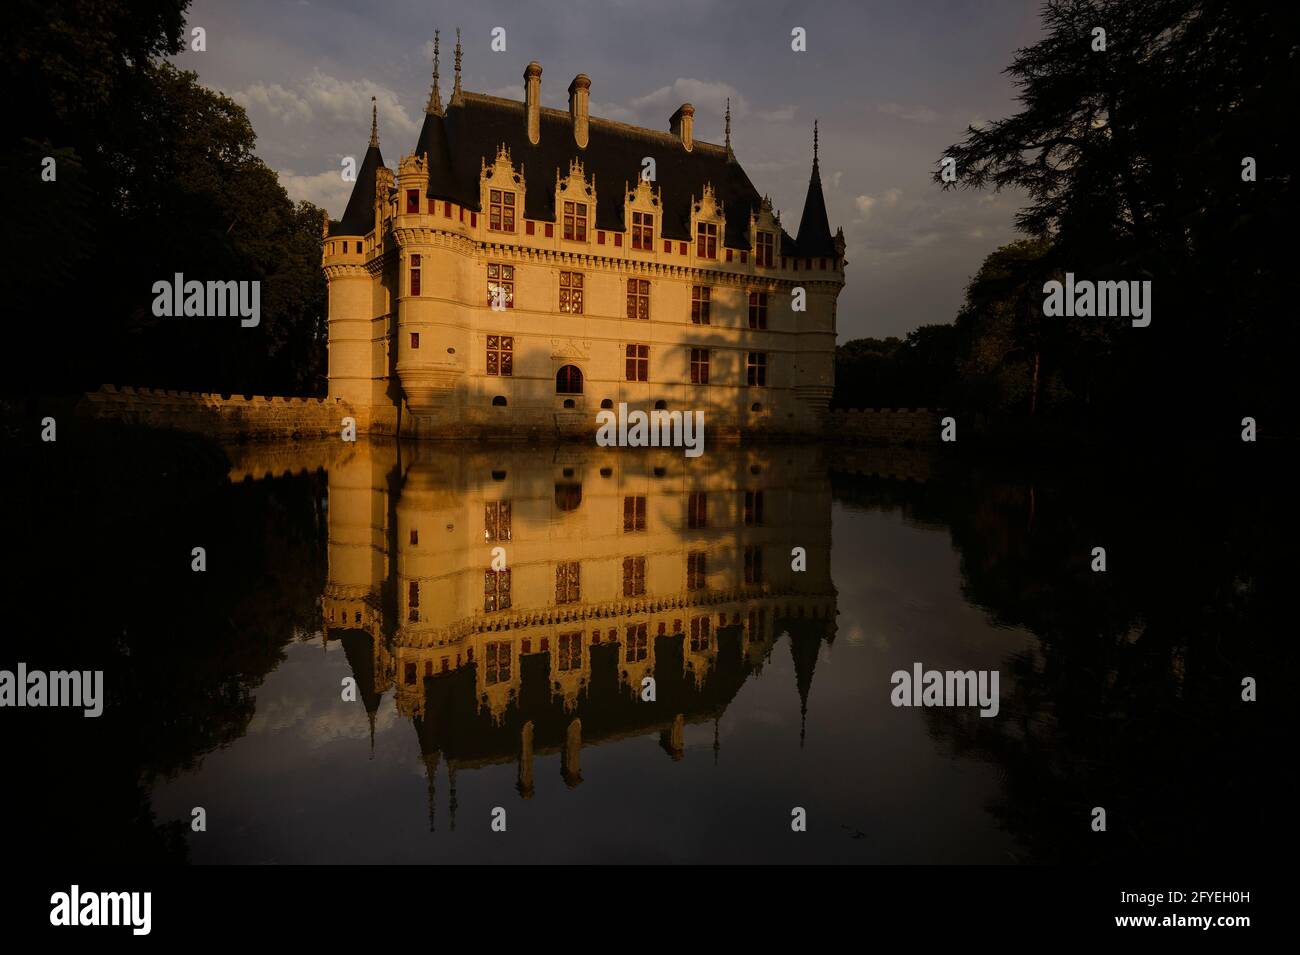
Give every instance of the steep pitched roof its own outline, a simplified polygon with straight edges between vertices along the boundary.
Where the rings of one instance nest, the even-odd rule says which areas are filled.
[[[374,227],[374,209],[376,178],[376,171],[384,165],[382,155],[377,144],[371,144],[368,148],[361,165],[357,171],[356,178],[350,198],[342,218],[339,222],[330,224],[330,235],[362,236],[370,232]]]
[[[481,211],[478,186],[481,161],[492,164],[499,144],[509,147],[514,164],[523,164],[527,183],[525,217],[538,220],[555,221],[554,188],[556,170],[566,176],[571,158],[581,159],[588,177],[595,176],[597,193],[596,229],[625,231],[623,187],[634,187],[646,156],[655,158],[657,188],[661,191],[663,207],[661,228],[664,238],[690,241],[690,197],[701,198],[705,182],[712,184],[726,217],[725,245],[748,250],[749,215],[758,209],[762,199],[738,162],[729,158],[725,147],[696,140],[688,153],[674,135],[592,117],[589,121],[589,145],[581,150],[574,141],[570,116],[566,111],[543,108],[540,112],[540,137],[536,146],[528,141],[524,103],[466,91],[460,104],[448,106],[444,116],[427,113],[416,150],[429,155],[429,197],[451,201],[470,209]]]
[[[815,132],[814,137],[814,159],[797,238],[798,254],[811,257],[833,257],[836,253],[835,243],[830,231],[827,212],[820,177]]]

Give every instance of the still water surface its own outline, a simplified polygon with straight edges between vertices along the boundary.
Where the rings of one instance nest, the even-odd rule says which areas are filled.
[[[1209,474],[1157,492],[1080,475],[937,462],[917,452],[787,447],[713,449],[700,460],[652,451],[406,447],[364,443],[233,448],[231,468],[149,455],[137,473],[69,506],[115,551],[94,590],[105,613],[94,646],[114,692],[79,783],[108,793],[98,808],[122,852],[205,863],[618,861],[1063,862],[1215,857],[1270,832],[1295,773],[1278,768],[1274,725],[1239,697],[1242,675],[1294,670],[1294,655],[1272,639],[1287,549],[1276,503]],[[999,670],[1000,713],[981,719],[974,708],[895,708],[889,676],[919,663],[930,669]],[[187,567],[192,542],[205,542],[209,570],[197,575]],[[1093,807],[1107,808],[1108,832],[1091,831]],[[1093,547],[1105,543],[1108,571],[1094,572]],[[191,809],[202,806],[208,830],[190,831]],[[807,832],[791,831],[794,808],[806,810]],[[491,828],[495,808],[505,809],[506,833]],[[654,678],[655,701],[641,699],[644,678]]]

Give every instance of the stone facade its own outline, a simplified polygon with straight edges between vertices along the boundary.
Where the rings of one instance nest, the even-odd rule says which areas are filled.
[[[359,411],[369,430],[435,438],[473,438],[486,434],[591,435],[597,410],[626,402],[630,409],[704,410],[710,430],[782,434],[819,433],[833,388],[836,298],[844,282],[843,237],[829,234],[816,157],[798,238],[786,234],[779,215],[750,183],[727,141],[722,147],[695,138],[690,103],[673,114],[669,133],[637,128],[588,116],[589,78],[579,75],[571,85],[569,112],[539,106],[541,67],[533,62],[525,73],[525,103],[460,91],[459,82],[445,110],[435,81],[416,151],[402,158],[394,174],[380,156],[376,128],[343,219],[325,224],[323,266],[329,285],[329,394]]]

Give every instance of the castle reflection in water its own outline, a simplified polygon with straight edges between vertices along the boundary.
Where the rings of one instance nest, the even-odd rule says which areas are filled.
[[[779,640],[788,638],[803,713],[821,646],[835,639],[836,595],[829,573],[831,488],[817,448],[740,448],[690,461],[678,451],[627,451],[574,447],[498,450],[359,444],[328,453],[328,582],[321,602],[324,639],[341,641],[372,726],[384,696],[392,691],[398,712],[413,724],[428,775],[431,826],[440,767],[445,762],[453,826],[457,770],[517,762],[517,788],[524,799],[533,795],[535,756],[559,752],[563,779],[571,788],[582,783],[582,748],[656,732],[668,757],[682,759],[687,723],[712,723],[716,722],[750,675],[759,671]],[[802,548],[807,568],[795,570],[794,548]],[[654,679],[654,700],[645,700],[644,678]]]

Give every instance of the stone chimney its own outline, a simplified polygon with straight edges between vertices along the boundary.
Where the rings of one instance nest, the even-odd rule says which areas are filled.
[[[678,137],[687,151],[691,151],[693,147],[693,124],[694,108],[691,104],[685,103],[677,110],[670,119],[670,130],[672,134]]]
[[[530,143],[536,145],[540,138],[540,80],[543,68],[535,61],[531,61],[524,71],[525,89],[525,99],[527,123],[527,134]]]
[[[589,93],[591,81],[585,74],[578,74],[569,86],[569,105],[575,141],[579,148],[587,148],[589,137],[588,133],[589,121]]]

